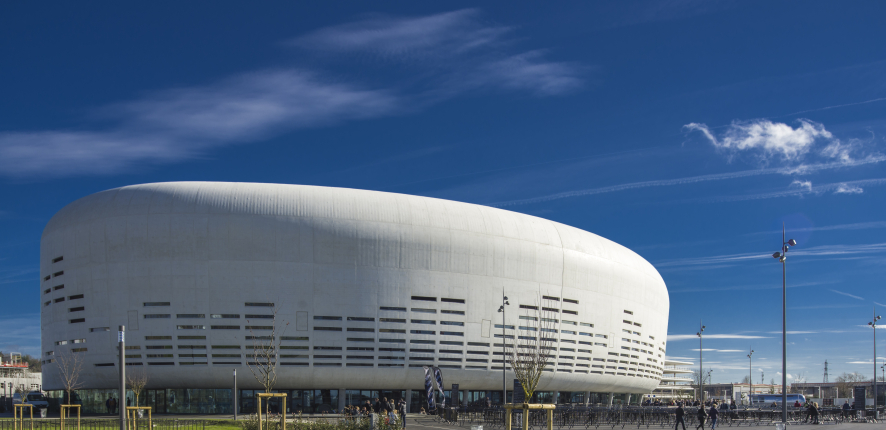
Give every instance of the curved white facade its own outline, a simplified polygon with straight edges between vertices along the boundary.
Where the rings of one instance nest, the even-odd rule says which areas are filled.
[[[269,315],[270,308],[245,304],[274,303],[279,309],[278,318],[287,321],[277,388],[422,389],[424,364],[442,367],[446,385],[457,383],[465,390],[501,390],[500,349],[501,314],[497,312],[503,292],[510,298],[506,325],[520,326],[521,305],[538,306],[539,296],[556,297],[559,348],[538,390],[649,393],[660,384],[670,302],[664,282],[653,266],[630,250],[594,234],[548,220],[484,206],[391,193],[308,186],[240,183],[183,182],[136,185],[100,192],[71,203],[54,216],[45,229],[41,244],[41,300],[45,390],[62,388],[52,357],[72,348],[82,349],[84,388],[112,388],[117,386],[116,329],[127,325],[128,363],[145,363],[152,388],[229,388],[231,368],[241,368],[240,388],[259,388],[245,367],[252,344],[247,326],[266,326],[269,320],[246,315]]]

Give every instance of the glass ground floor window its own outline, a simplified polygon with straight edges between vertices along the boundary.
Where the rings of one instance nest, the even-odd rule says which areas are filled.
[[[319,413],[331,413],[338,410],[338,397],[339,391],[336,389],[330,389],[324,390],[274,390],[271,392],[287,394],[286,399],[286,413],[304,413],[308,414]],[[265,392],[263,390],[240,390],[239,405],[239,413],[247,414],[256,412],[257,400],[257,394]],[[279,398],[273,398],[268,403],[267,410],[273,413],[280,413],[282,408],[282,403]]]

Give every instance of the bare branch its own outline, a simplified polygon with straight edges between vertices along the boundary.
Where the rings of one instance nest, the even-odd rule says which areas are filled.
[[[247,364],[249,369],[258,382],[264,387],[266,394],[272,391],[277,379],[276,370],[278,364],[280,345],[284,333],[288,323],[284,321],[278,321],[278,316],[279,308],[273,306],[270,330],[270,334],[257,335],[252,325],[249,330],[253,341],[253,349],[252,353],[247,353]],[[246,324],[250,324],[249,319]]]
[[[68,395],[68,404],[72,404],[72,393],[81,387],[80,375],[83,365],[83,360],[82,355],[68,350],[64,350],[55,355],[56,369]]]
[[[143,366],[127,373],[127,383],[129,387],[133,392],[136,397],[136,402],[135,406],[139,406],[139,401],[141,393],[143,392],[147,384],[148,380],[146,369]]]
[[[545,300],[542,305],[538,305],[542,300],[538,300],[534,309],[526,309],[526,315],[521,319],[515,332],[517,336],[509,345],[505,337],[506,352],[509,357],[512,368],[523,389],[526,401],[529,402],[551,357],[557,341],[557,331],[559,306],[549,300]]]

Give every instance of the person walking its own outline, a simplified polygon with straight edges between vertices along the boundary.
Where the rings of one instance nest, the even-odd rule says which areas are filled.
[[[847,399],[842,407],[842,417],[844,420],[848,417],[850,413],[851,407],[848,400]]]
[[[700,430],[698,429],[704,430],[704,426],[707,415],[703,406],[699,406],[697,409],[697,419],[699,423],[695,430]]]
[[[680,403],[677,408],[675,412],[676,417],[675,422],[675,429],[673,430],[678,430],[680,425],[682,425],[683,430],[687,430],[686,429],[684,418],[685,412],[682,406],[682,403]]]
[[[111,403],[112,398],[110,395],[109,397],[106,401],[106,409],[108,414],[110,415],[112,414]]]
[[[812,424],[820,424],[819,419],[819,407],[817,403],[818,402],[813,402],[811,406],[812,418],[813,420]]]
[[[709,413],[711,424],[710,426],[711,430],[714,430],[717,424],[718,416],[719,412],[717,408],[717,404],[714,402],[712,402],[711,407]]]

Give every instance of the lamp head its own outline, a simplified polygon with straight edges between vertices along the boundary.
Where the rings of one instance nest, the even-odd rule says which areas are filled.
[[[790,246],[796,246],[797,244],[797,242],[793,239],[791,239],[786,243]]]
[[[504,306],[503,305],[499,307],[498,311],[499,313],[503,312],[504,308]]]
[[[509,301],[506,300],[504,303],[504,305],[509,305]]]
[[[868,325],[871,326],[874,324],[872,322],[868,322]]]
[[[876,319],[877,320],[881,319],[881,317],[879,316],[877,316]]]
[[[772,256],[773,258],[778,259],[781,257],[781,253],[779,252],[775,252]]]
[[[507,296],[504,296],[503,299],[506,303],[508,300],[509,300]]]
[[[702,325],[701,330],[704,331],[704,329],[707,327],[703,325]]]

